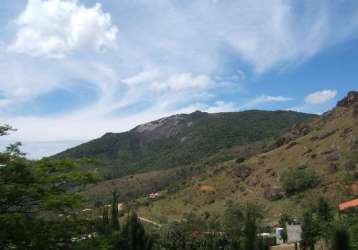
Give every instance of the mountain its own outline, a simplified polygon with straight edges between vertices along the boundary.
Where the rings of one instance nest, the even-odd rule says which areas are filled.
[[[337,206],[340,202],[358,197],[358,92],[352,91],[331,110],[305,124],[295,126],[271,145],[271,150],[253,156],[242,162],[235,160],[224,161],[192,178],[184,184],[162,190],[159,199],[148,203],[147,198],[138,199],[131,206],[137,206],[140,215],[155,221],[177,220],[181,218],[184,213],[209,214],[216,216],[222,215],[225,205],[230,202],[252,202],[263,207],[268,222],[277,222],[279,217],[284,213],[294,216],[300,214],[304,208],[311,207],[320,196],[327,198],[333,206]]]
[[[215,113],[211,114],[198,111],[188,114],[180,114],[164,118],[138,126],[128,132],[118,133],[108,133],[101,137],[68,150],[54,156],[54,158],[68,158],[72,159],[93,158],[101,160],[103,163],[100,169],[108,178],[112,178],[136,173],[162,169],[167,169],[199,163],[211,157],[227,155],[230,157],[230,149],[255,143],[257,150],[241,150],[244,158],[253,152],[262,151],[264,144],[282,134],[295,124],[303,122],[315,117],[314,115],[288,111],[264,111],[252,110],[252,111],[221,113]]]

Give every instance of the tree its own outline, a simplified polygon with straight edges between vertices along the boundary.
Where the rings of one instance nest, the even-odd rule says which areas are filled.
[[[244,210],[244,226],[243,231],[244,245],[244,249],[247,250],[255,250],[258,242],[257,234],[258,232],[258,226],[259,220],[263,218],[262,217],[260,210],[258,207],[252,204],[247,204]]]
[[[189,236],[188,238],[187,235],[184,224],[178,222],[174,222],[167,225],[165,225],[161,228],[160,233],[160,239],[159,246],[160,244],[160,249],[173,250],[182,250],[186,249],[186,244],[189,240]]]
[[[233,241],[238,240],[239,236],[240,237],[242,232],[244,215],[241,207],[240,204],[234,203],[230,203],[224,211],[223,224],[225,232],[229,235],[230,239],[235,240]]]
[[[252,250],[256,249],[258,243],[257,238],[258,229],[259,221],[263,218],[260,209],[255,205],[251,204],[247,204],[243,206],[239,204],[234,204],[229,204],[225,211],[224,216],[224,230],[228,235],[230,239],[231,243],[233,249],[240,249],[242,245],[244,250]]]
[[[349,231],[347,230],[347,226],[342,224],[338,224],[333,227],[333,231],[331,237],[331,250],[347,250],[351,249]]]
[[[6,155],[8,159],[12,160],[22,158],[24,158],[26,154],[21,151],[20,148],[22,145],[22,143],[21,142],[18,142],[11,144],[8,146],[7,146],[4,154]]]
[[[301,168],[297,168],[299,169],[295,169],[287,171],[282,175],[281,179],[282,185],[287,194],[291,195],[297,193],[304,191],[311,188],[316,187],[319,183],[320,182],[319,178],[316,173],[312,170],[303,169]]]
[[[135,250],[151,250],[153,246],[153,242],[150,236],[146,233],[142,224],[139,220],[135,212],[129,212],[125,223],[119,235],[115,235],[119,238],[115,238],[115,242],[114,246],[118,249]]]
[[[77,165],[70,161],[51,160],[29,161],[20,156],[24,155],[18,149],[19,144],[16,146],[8,148],[7,152],[0,154],[1,163],[6,166],[0,167],[0,249],[68,249],[74,244],[73,237],[80,234],[81,229],[84,225],[84,221],[76,218],[76,210],[81,204],[82,198],[79,193],[85,185],[96,181],[96,177],[91,173],[79,172]],[[0,126],[0,135],[4,135],[12,129],[8,126]],[[10,152],[11,157],[8,157]]]
[[[15,131],[15,129],[8,125],[0,125],[0,136],[2,136],[9,135],[7,134],[11,131]]]
[[[327,222],[331,221],[332,217],[332,209],[326,200],[322,197],[320,197],[318,201],[317,209],[317,213],[320,221],[328,223]]]
[[[112,198],[111,215],[111,226],[112,230],[118,231],[120,228],[118,217],[118,200],[119,196],[117,191],[113,190],[115,191],[112,191]]]
[[[310,250],[314,250],[315,248],[315,243],[316,243],[319,232],[318,226],[314,220],[312,211],[306,211],[303,216],[302,230],[301,237],[302,241],[301,244],[304,250],[308,249]]]

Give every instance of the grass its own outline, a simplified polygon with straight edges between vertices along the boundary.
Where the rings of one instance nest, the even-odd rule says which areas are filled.
[[[165,193],[161,199],[153,202],[148,206],[138,208],[139,214],[149,218],[160,220],[178,220],[184,213],[193,212],[199,215],[208,212],[218,215],[222,215],[226,202],[231,201],[238,201],[243,203],[252,202],[263,207],[268,224],[277,221],[281,214],[287,212],[299,216],[302,210],[308,207],[320,196],[328,198],[332,204],[336,205],[340,202],[352,196],[349,189],[350,184],[353,180],[353,172],[347,171],[342,167],[345,161],[358,153],[357,149],[352,149],[350,141],[358,132],[358,124],[352,110],[339,107],[333,113],[333,119],[320,118],[311,123],[315,129],[306,135],[295,140],[296,144],[289,148],[285,145],[271,151],[254,156],[241,163],[254,171],[244,181],[239,179],[232,174],[232,170],[241,166],[234,159],[220,164],[206,172],[193,178],[190,183],[180,188],[176,193]],[[317,186],[276,201],[269,201],[264,198],[265,189],[269,187],[282,187],[280,178],[283,173],[305,165],[310,170],[314,170],[321,179],[321,183]],[[321,153],[332,148],[336,148],[339,159],[333,162],[338,165],[336,170],[330,168],[331,161],[327,159],[327,155]],[[214,188],[216,192],[206,192],[199,189],[200,185],[208,185]],[[322,139],[312,140],[312,137],[324,134],[331,131],[336,131],[331,135]],[[248,184],[253,178],[257,178],[259,182],[254,185]],[[347,127],[353,130],[345,137],[344,132]],[[310,153],[304,154],[308,149],[312,149]],[[315,154],[315,158],[310,157]]]

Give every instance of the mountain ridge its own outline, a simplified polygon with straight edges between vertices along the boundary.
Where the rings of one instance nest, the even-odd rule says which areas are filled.
[[[113,175],[109,178],[146,171],[164,169],[197,163],[220,151],[237,146],[260,141],[268,142],[283,133],[295,124],[303,122],[315,117],[315,115],[289,111],[267,111],[252,110],[239,112],[207,113],[199,111],[188,114],[180,114],[162,118],[151,122],[139,125],[126,132],[118,133],[107,133],[101,137],[55,155],[54,158],[64,158],[77,159],[87,157],[100,159],[110,166],[108,172]]]

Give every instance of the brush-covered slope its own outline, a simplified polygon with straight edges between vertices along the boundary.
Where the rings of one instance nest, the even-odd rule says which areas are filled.
[[[223,211],[226,203],[231,201],[246,202],[252,202],[263,206],[266,212],[265,217],[276,222],[281,213],[300,214],[303,208],[311,205],[320,196],[326,197],[335,205],[344,200],[358,195],[358,92],[351,92],[331,111],[302,126],[297,126],[283,137],[277,141],[278,147],[268,152],[262,153],[250,158],[243,162],[229,161],[219,164],[214,168],[193,178],[185,185],[163,191],[160,198],[148,205],[144,200],[137,201],[140,215],[153,220],[161,221],[179,219],[185,213],[192,212],[200,214],[207,212],[220,215]]]
[[[85,157],[100,159],[107,163],[108,172],[113,176],[122,176],[126,174],[162,169],[166,169],[195,163],[225,149],[258,141],[269,140],[280,135],[293,125],[314,117],[313,115],[288,111],[252,111],[210,114],[198,111],[190,114],[182,114],[160,119],[137,127],[127,132],[121,133],[107,133],[102,137],[63,152],[54,157],[59,158],[66,158],[77,159]]]

